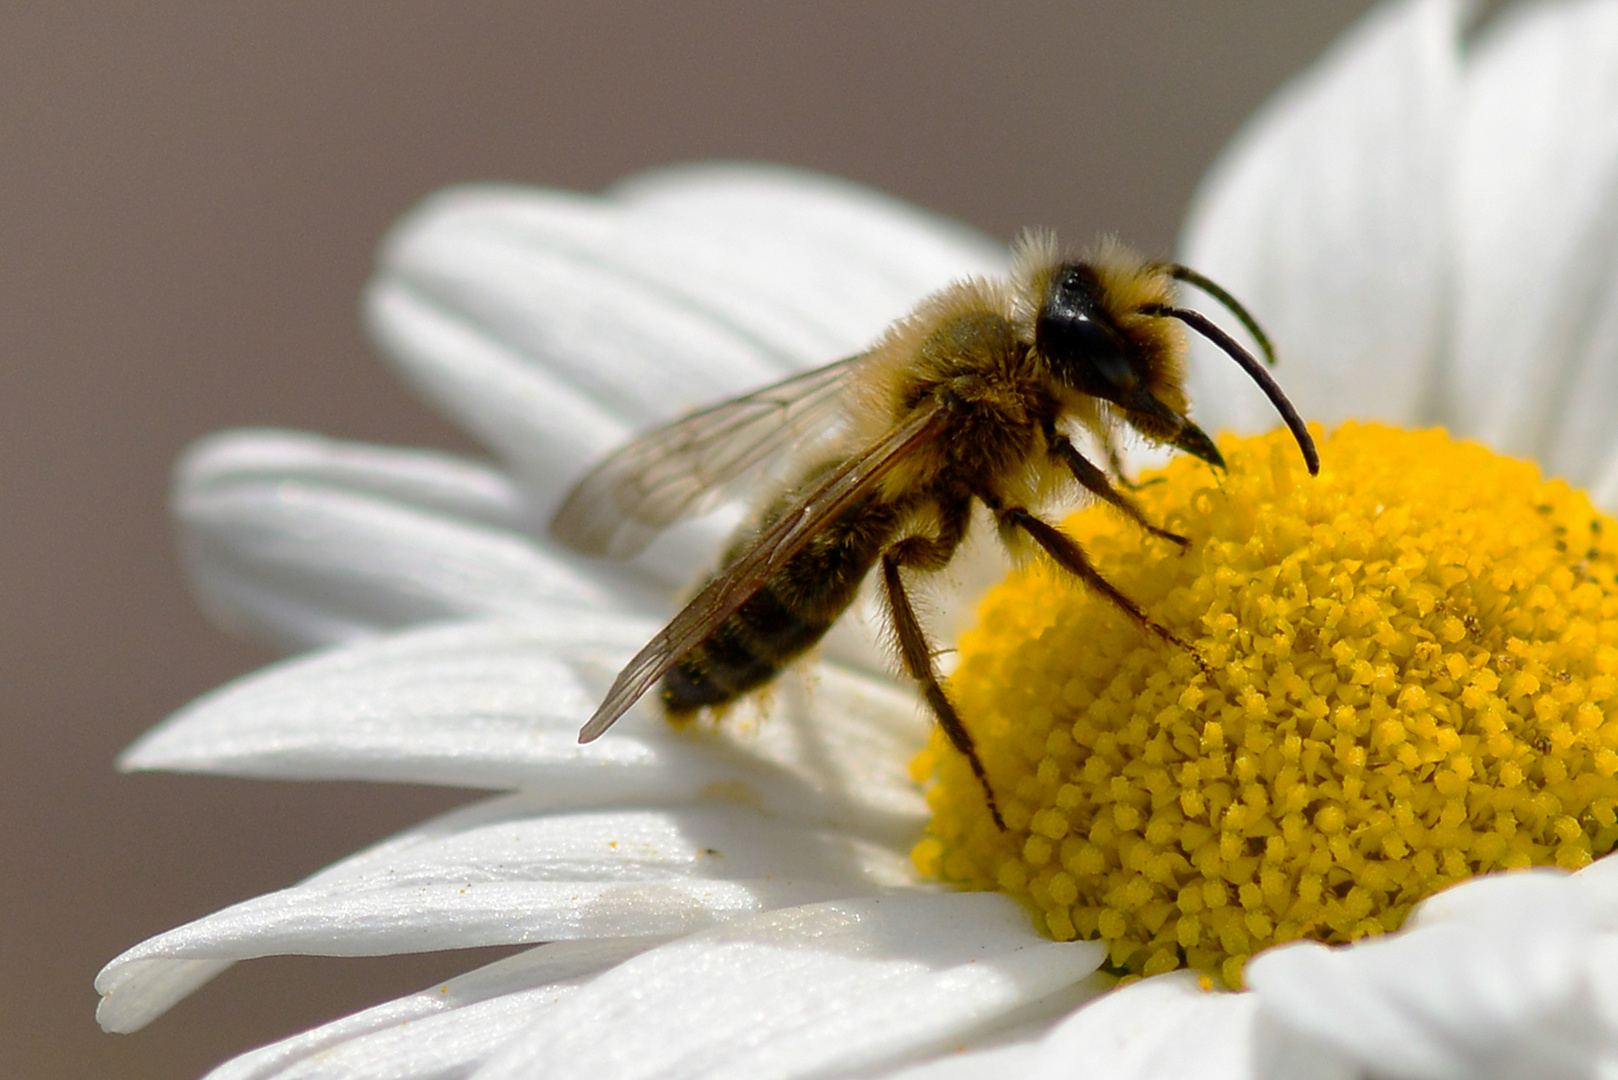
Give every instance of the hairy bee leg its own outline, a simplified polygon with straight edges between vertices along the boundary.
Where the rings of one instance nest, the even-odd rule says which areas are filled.
[[[1153,536],[1176,543],[1184,550],[1190,545],[1187,538],[1151,524],[1133,500],[1115,488],[1104,472],[1081,454],[1069,439],[1053,430],[1047,433],[1047,440],[1053,454],[1065,464],[1079,484],[1092,494],[1119,510]]]
[[[1104,578],[1090,563],[1081,546],[1066,534],[1023,508],[1017,507],[1001,511],[1000,518],[1004,522],[1022,529],[1061,567],[1079,578],[1121,610],[1140,626],[1187,652],[1207,676],[1213,672],[1204,659],[1192,646],[1151,618],[1131,600]]]
[[[1110,478],[1115,485],[1129,492],[1137,492],[1147,487],[1155,486],[1164,482],[1164,478],[1160,476],[1143,482],[1133,480],[1128,476],[1126,466],[1119,448],[1115,439],[1108,435],[1103,438]]]
[[[919,684],[930,709],[955,748],[964,755],[983,789],[989,810],[996,825],[1004,832],[1007,828],[1001,814],[990,782],[970,734],[965,728],[939,681],[933,664],[932,651],[902,583],[899,562],[891,551],[882,558],[884,582],[898,640],[902,662],[908,675]]]
[[[1108,432],[1102,438],[1108,466],[1114,483],[1119,487],[1131,492],[1138,491],[1140,486],[1127,475],[1121,451],[1116,441]]]
[[[970,499],[960,499],[940,506],[940,529],[936,537],[910,536],[896,542],[882,556],[884,585],[905,671],[920,687],[927,704],[954,747],[966,757],[983,790],[994,822],[1004,832],[1006,827],[984,767],[972,739],[938,679],[933,660],[933,651],[903,585],[901,566],[926,571],[943,569],[963,540],[970,521]]]

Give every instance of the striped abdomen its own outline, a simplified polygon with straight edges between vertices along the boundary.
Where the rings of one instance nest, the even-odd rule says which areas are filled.
[[[668,713],[676,718],[704,707],[727,704],[772,680],[783,668],[817,643],[855,599],[862,581],[892,537],[900,516],[893,508],[868,502],[857,504],[819,533],[710,637],[678,661],[662,679],[661,698]],[[744,552],[750,536],[726,556],[727,564]],[[772,509],[771,518],[783,507],[784,503]]]

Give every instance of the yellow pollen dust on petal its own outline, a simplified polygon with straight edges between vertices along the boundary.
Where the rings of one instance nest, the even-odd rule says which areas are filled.
[[[1434,432],[1347,424],[1322,445],[1322,474],[1310,479],[1288,434],[1220,439],[1227,474],[1182,456],[1137,492],[1148,519],[1191,539],[1185,553],[1098,506],[1065,522],[1104,576],[1201,655],[1211,675],[1185,650],[1137,627],[1115,607],[1040,558],[984,598],[977,626],[964,637],[950,691],[983,759],[1009,829],[997,828],[969,766],[939,733],[912,766],[928,788],[934,818],[912,857],[923,872],[969,888],[1001,890],[1025,901],[1053,939],[1103,939],[1115,974],[1148,975],[1190,966],[1236,986],[1247,956],[1300,936],[1338,943],[1397,928],[1419,899],[1476,873],[1533,866],[1582,867],[1618,842],[1618,525],[1562,481],[1542,481],[1535,467]]]

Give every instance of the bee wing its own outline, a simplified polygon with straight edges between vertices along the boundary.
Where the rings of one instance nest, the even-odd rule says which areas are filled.
[[[894,429],[868,449],[833,471],[812,491],[763,530],[749,549],[716,577],[622,669],[599,708],[580,731],[579,740],[583,744],[598,738],[681,658],[710,636],[820,531],[902,462],[915,448],[937,438],[949,421],[944,406],[936,405]]]
[[[649,432],[602,461],[576,485],[550,522],[551,534],[576,551],[627,559],[638,553],[660,531],[681,518],[705,512],[722,501],[730,484],[790,446],[801,446],[808,436],[830,436],[838,425],[828,423],[864,353],[789,378],[745,396],[698,411]]]

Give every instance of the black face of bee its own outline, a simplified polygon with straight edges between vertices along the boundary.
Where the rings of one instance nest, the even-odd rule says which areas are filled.
[[[1082,263],[1064,263],[1056,269],[1040,310],[1035,329],[1035,346],[1051,365],[1053,373],[1061,381],[1086,394],[1121,403],[1134,396],[1139,380],[1129,361],[1127,344],[1101,304],[1101,284],[1092,268]]]

